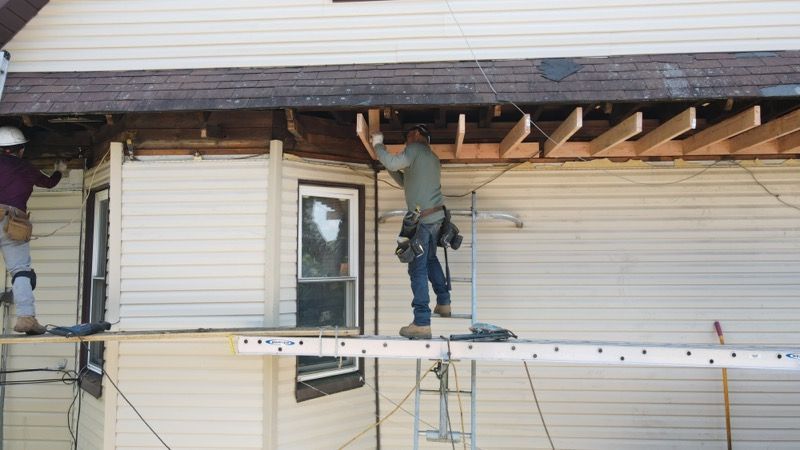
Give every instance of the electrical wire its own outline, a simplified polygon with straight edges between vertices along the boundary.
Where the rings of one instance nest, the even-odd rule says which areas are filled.
[[[381,419],[377,422],[372,424],[342,445],[337,450],[342,450],[360,438],[370,430],[380,425],[399,410],[402,404],[404,404],[415,390],[418,389],[420,384],[436,365],[438,363],[434,363],[408,392],[396,407]]]
[[[456,365],[454,363],[452,366],[455,380],[457,397],[458,397],[460,418],[463,449],[466,450],[466,440],[464,437],[466,436],[465,432],[463,407],[461,393],[457,371]],[[470,435],[470,440],[474,437]]]
[[[773,192],[758,179],[753,171],[747,167],[743,165],[738,161],[734,161],[737,165],[748,173],[754,181],[757,184],[768,194],[773,197],[779,202],[787,207],[800,211],[800,206],[794,205],[783,200],[780,195]]]
[[[107,379],[117,392],[131,408],[142,422],[161,443],[166,449],[171,450],[171,448],[161,437],[149,423],[121,390],[111,377],[108,375],[107,371],[103,370],[101,375]],[[86,341],[80,339],[80,345],[84,347],[88,352],[88,346]]]
[[[524,367],[526,372],[531,389],[535,402],[541,421],[543,427],[552,450],[555,450],[555,447],[545,421],[537,395],[534,386],[531,373],[530,372],[526,361],[523,360]]]
[[[443,0],[446,5],[451,16],[476,65],[493,94],[497,103],[510,104],[525,117],[525,113],[516,103],[509,99],[503,99],[495,88],[490,78],[487,74],[480,62],[449,1],[450,0]],[[604,173],[634,184],[653,186],[677,184],[699,176],[718,164],[719,160],[714,163],[704,168],[697,173],[679,180],[661,183],[646,183],[633,180],[620,174],[603,169]],[[748,171],[755,181],[770,195],[786,206],[791,208],[800,210],[800,207],[791,204],[781,199],[779,195],[772,192],[765,186],[759,182],[751,171],[737,161],[736,162],[739,166]],[[462,197],[485,186],[526,161],[524,161],[513,165],[488,181],[472,189],[461,195],[444,195],[447,197]],[[548,140],[554,143],[558,143],[542,129],[533,119],[528,122],[534,127]],[[577,157],[578,160],[585,162],[590,161],[582,157]]]

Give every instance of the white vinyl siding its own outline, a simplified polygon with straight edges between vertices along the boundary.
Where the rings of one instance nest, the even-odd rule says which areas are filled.
[[[279,434],[278,449],[324,449],[337,448],[366,428],[375,420],[374,392],[367,386],[299,403],[294,398],[296,370],[296,358],[279,358],[279,392],[283,393],[278,400],[278,426]],[[281,326],[294,326],[296,308],[298,188],[299,180],[353,184],[363,184],[365,188],[365,222],[363,228],[365,242],[364,263],[364,312],[363,321],[366,334],[372,334],[374,319],[374,203],[372,173],[365,168],[354,170],[328,164],[310,164],[302,162],[285,161],[283,176],[283,216],[281,259]],[[375,449],[376,440],[374,429],[347,448],[362,449]],[[374,365],[372,359],[365,359],[365,376],[370,384],[374,383]]]
[[[267,159],[174,161],[152,158],[139,161],[126,161],[122,168],[122,243],[120,329],[159,330],[181,328],[216,328],[257,327],[263,325],[266,218]],[[232,356],[228,342],[191,342],[120,343],[116,374],[119,387],[170,446],[197,449],[261,449],[261,361]],[[115,444],[118,450],[162,446],[123,400],[118,398]],[[105,395],[116,395],[111,385],[105,384]]]
[[[121,1],[51,0],[6,47],[12,54],[11,71],[130,70],[146,69],[318,65],[323,64],[469,60],[473,57],[444,0],[417,0],[334,3],[330,0],[218,1],[141,0]],[[797,49],[800,45],[800,4],[793,0],[674,0],[667,3],[639,0],[618,0],[555,2],[543,0],[448,0],[478,59],[498,59]]]
[[[526,224],[521,230],[506,222],[478,222],[478,320],[509,328],[524,338],[717,344],[713,321],[721,321],[728,344],[796,345],[800,337],[800,211],[782,205],[739,167],[716,167],[683,182],[676,182],[699,173],[700,168],[613,169],[604,170],[516,169],[478,191],[478,209],[518,213]],[[541,406],[557,449],[725,448],[725,423],[720,370],[716,369],[632,368],[530,364]],[[795,393],[800,377],[797,372],[729,371],[734,447],[745,449],[792,449],[800,446],[800,396]],[[549,448],[522,364],[478,363],[478,448]],[[393,334],[411,319],[407,269],[392,254],[399,221],[395,218],[380,226],[380,333]],[[800,206],[800,169],[791,161],[779,167],[752,167],[757,179],[787,202]],[[382,392],[397,402],[414,384],[414,362],[384,359],[379,366]],[[442,187],[446,194],[462,194],[501,170],[487,167],[482,170],[445,168]],[[400,411],[382,427],[382,449],[410,448],[412,418]],[[467,217],[454,220],[466,237],[463,249],[451,253],[452,276],[468,276],[470,226]],[[466,332],[466,320],[433,318],[433,335]],[[380,185],[381,211],[403,208],[402,192]],[[455,284],[453,294],[453,313],[469,312],[469,285]],[[423,395],[424,421],[438,423],[438,398]],[[469,387],[469,363],[456,363],[462,390]],[[454,429],[460,430],[457,397],[450,396],[450,412]],[[469,197],[447,199],[449,208],[469,208]],[[469,398],[464,396],[465,420],[469,421]],[[444,448],[423,440],[422,448]],[[431,375],[425,387],[439,387]],[[382,400],[381,412],[394,407]]]
[[[81,218],[81,171],[75,170],[54,189],[35,189],[28,205],[34,227],[33,236],[45,236],[64,226],[52,236],[31,240],[32,267],[37,273],[37,287],[34,293],[37,318],[43,324],[72,325],[76,320],[76,304]],[[71,444],[67,426],[67,410],[73,396],[72,386],[59,383],[7,386],[3,413],[4,431],[3,448],[8,450],[25,449],[69,449]],[[61,361],[66,360],[68,369],[74,369],[75,344],[40,344],[36,345],[8,345],[8,370],[54,367]],[[35,373],[9,374],[8,381],[57,377],[61,374]],[[6,332],[11,335],[15,317],[12,307],[12,316],[6,319]],[[7,285],[10,290],[11,280],[8,276]]]

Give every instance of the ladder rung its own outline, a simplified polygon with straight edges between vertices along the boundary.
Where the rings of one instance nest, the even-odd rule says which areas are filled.
[[[451,431],[447,433],[449,436],[446,435],[444,438],[440,437],[440,433],[439,430],[426,430],[424,431],[420,430],[420,434],[424,434],[426,436],[426,440],[433,442],[452,442],[456,443],[461,442],[462,438],[471,436],[471,433],[464,433],[462,436],[462,433],[455,431]]]
[[[457,282],[470,283],[472,282],[472,278],[468,277],[451,277],[451,282]]]
[[[423,394],[431,394],[439,395],[441,391],[434,389],[420,389],[420,393]],[[457,391],[450,390],[446,392],[449,394],[454,394],[471,395],[471,391],[463,391],[465,390]]]
[[[469,314],[451,314],[451,316],[447,317],[443,317],[438,314],[432,314],[432,316],[436,317],[450,319],[448,318],[463,319],[471,319],[473,315]]]

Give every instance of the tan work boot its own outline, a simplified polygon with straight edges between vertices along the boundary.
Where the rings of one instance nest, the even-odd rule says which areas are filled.
[[[402,327],[399,332],[400,336],[405,337],[411,339],[431,339],[431,326],[419,326],[413,323],[412,323],[407,326]]]
[[[451,317],[451,305],[441,305],[437,304],[434,309],[432,313],[437,314],[442,317]]]
[[[21,333],[25,333],[29,335],[40,335],[46,333],[46,328],[40,324],[34,316],[18,316],[13,331]]]

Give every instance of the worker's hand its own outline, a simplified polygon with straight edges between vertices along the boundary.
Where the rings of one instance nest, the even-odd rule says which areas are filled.
[[[371,135],[371,143],[373,147],[377,145],[378,144],[383,144],[383,138],[384,138],[382,133],[375,133]]]
[[[64,175],[66,175],[68,170],[66,161],[60,160],[54,164],[54,170],[60,172]]]

